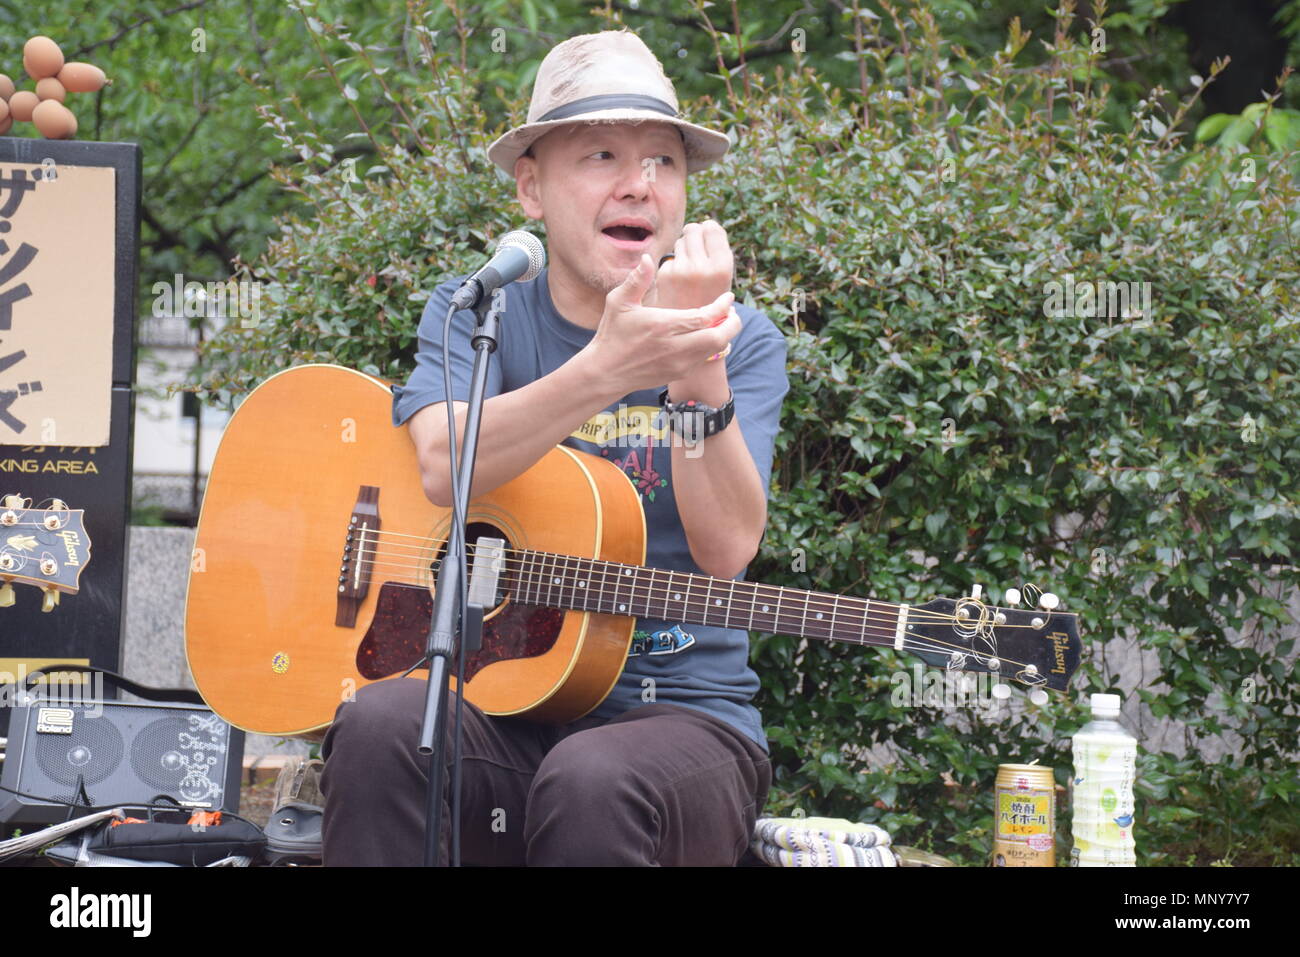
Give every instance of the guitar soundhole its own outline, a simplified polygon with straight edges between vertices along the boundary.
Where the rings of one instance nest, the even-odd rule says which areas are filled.
[[[377,680],[404,672],[418,662],[425,652],[433,602],[430,591],[422,587],[387,581],[381,586],[373,619],[357,651],[357,667],[360,674],[369,680]],[[561,629],[565,611],[510,603],[501,608],[500,601],[511,590],[513,579],[509,571],[501,584],[498,606],[500,611],[484,623],[481,649],[467,658],[465,675],[467,683],[484,667],[498,661],[535,657],[545,654],[553,647]],[[471,523],[468,530],[471,544],[481,535],[504,538],[499,530],[487,524]]]

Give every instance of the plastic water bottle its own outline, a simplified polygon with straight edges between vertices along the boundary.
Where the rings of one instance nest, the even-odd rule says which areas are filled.
[[[1072,780],[1072,837],[1071,866],[1136,867],[1135,844],[1133,833],[1135,776],[1137,741],[1119,722],[1121,699],[1119,695],[1093,694],[1091,698],[1092,720],[1072,737],[1074,772]]]

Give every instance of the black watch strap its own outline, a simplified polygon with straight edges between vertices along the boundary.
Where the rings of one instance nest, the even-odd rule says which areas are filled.
[[[694,444],[725,429],[734,417],[734,394],[730,390],[727,402],[720,408],[714,408],[696,400],[689,400],[682,402],[672,402],[668,395],[668,390],[664,388],[659,397],[659,403],[667,418],[669,428],[688,444]]]

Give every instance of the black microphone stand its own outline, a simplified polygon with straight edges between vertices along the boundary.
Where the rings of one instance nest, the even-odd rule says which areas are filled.
[[[456,649],[458,636],[467,653],[478,650],[481,640],[482,615],[471,611],[462,622],[460,595],[467,586],[465,556],[467,513],[490,356],[496,350],[499,321],[504,307],[504,291],[499,289],[473,307],[478,321],[471,342],[475,352],[458,478],[447,547],[437,575],[426,655],[430,668],[418,753],[431,756],[427,804],[425,866],[438,866],[442,820],[442,783],[445,770],[445,734],[450,661]]]

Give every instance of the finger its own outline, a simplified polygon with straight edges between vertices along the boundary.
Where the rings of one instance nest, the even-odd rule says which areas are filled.
[[[682,239],[690,259],[696,264],[704,264],[707,260],[707,254],[704,241],[704,228],[698,223],[690,223],[685,226]]]
[[[702,225],[702,239],[705,255],[713,262],[730,264],[732,256],[726,231],[716,220],[708,219]]]
[[[683,274],[689,272],[692,261],[685,237],[685,234],[675,242],[674,249],[675,258],[671,261],[676,264],[676,270],[678,274]]]
[[[735,339],[741,329],[741,321],[737,315],[724,316],[724,322],[715,328],[705,328],[682,334],[674,340],[691,352],[699,355],[701,360],[725,349],[728,343]]]
[[[643,253],[636,267],[630,271],[624,281],[607,295],[607,302],[612,302],[625,308],[640,306],[655,277],[654,265],[647,253]]]
[[[680,335],[710,328],[725,322],[735,296],[729,291],[720,296],[711,303],[702,307],[686,309],[675,309],[643,308],[650,314],[650,318],[666,327],[670,335]]]

